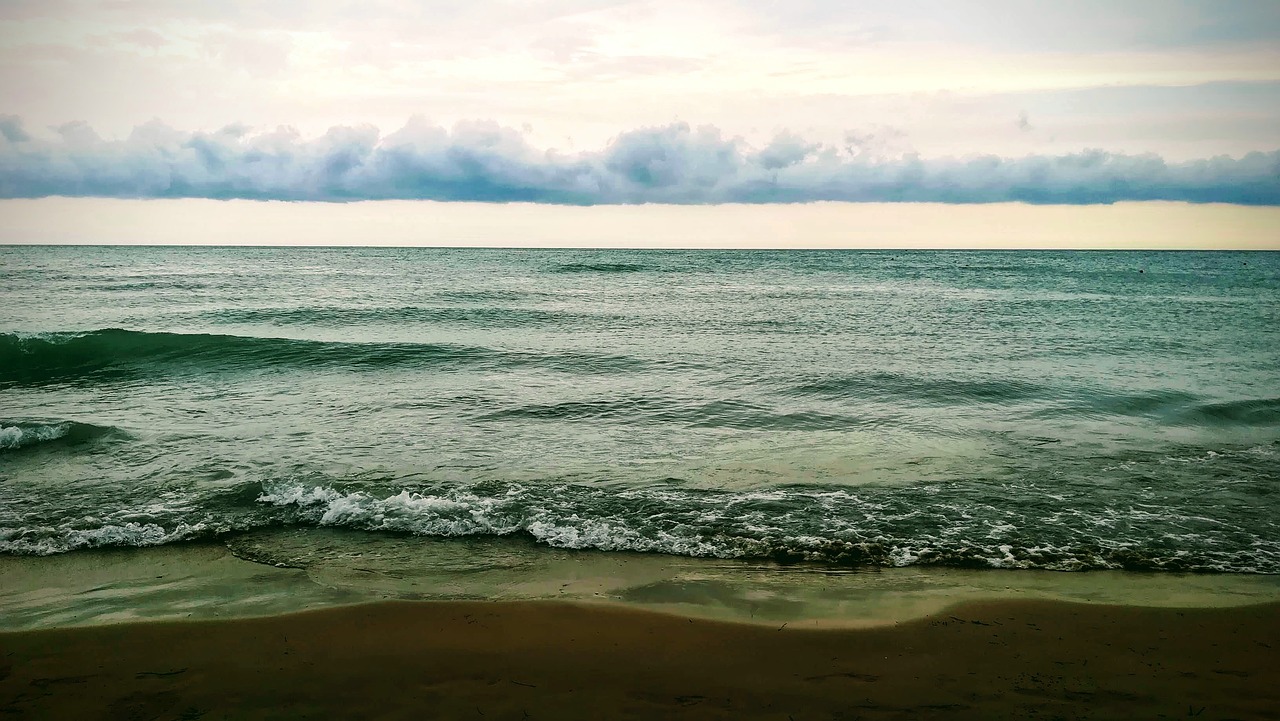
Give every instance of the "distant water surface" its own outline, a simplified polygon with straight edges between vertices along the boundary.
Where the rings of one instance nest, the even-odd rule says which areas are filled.
[[[425,537],[516,535],[546,546],[814,563],[844,567],[932,564],[977,567],[1280,573],[1280,253],[594,251],[419,249],[0,247],[0,552],[37,555],[218,537],[233,545],[249,531],[324,526],[344,529],[342,547],[306,552],[358,554],[360,542],[420,544]],[[256,543],[239,546],[262,560],[305,565],[298,552]]]

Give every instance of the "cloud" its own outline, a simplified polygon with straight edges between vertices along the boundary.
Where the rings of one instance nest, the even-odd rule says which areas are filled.
[[[30,137],[23,128],[21,119],[17,116],[13,115],[0,115],[0,136],[8,143],[18,143],[30,140]]]
[[[713,127],[677,123],[622,132],[601,150],[572,153],[534,148],[521,131],[489,121],[463,122],[448,129],[417,118],[386,136],[373,126],[336,126],[318,138],[305,138],[289,127],[261,133],[239,124],[211,132],[184,132],[155,121],[138,127],[124,140],[103,139],[84,122],[64,123],[45,137],[35,137],[16,116],[0,116],[0,197],[84,196],[144,198],[183,197],[337,201],[379,199],[595,204],[850,201],[974,203],[1007,202],[1086,204],[1150,200],[1280,205],[1280,150],[1173,163],[1153,154],[1133,155],[1096,150],[1056,156],[1036,155],[1008,158],[989,155],[927,158],[908,152],[884,152],[896,139],[892,129],[847,133],[843,146],[824,145],[784,131],[758,149]]]

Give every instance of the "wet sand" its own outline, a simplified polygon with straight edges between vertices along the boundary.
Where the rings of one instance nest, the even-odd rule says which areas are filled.
[[[845,630],[731,623],[608,606],[544,602],[384,602],[251,619],[127,624],[0,634],[0,713],[4,718],[209,719],[381,718],[505,719],[692,718],[844,719],[1015,718],[1118,719],[1141,718],[1280,719],[1280,604],[1214,609],[1139,608],[1040,601],[1002,601],[959,605],[941,613],[891,626]]]

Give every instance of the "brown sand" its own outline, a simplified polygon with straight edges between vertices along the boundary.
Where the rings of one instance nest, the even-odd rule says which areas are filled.
[[[1280,719],[1280,604],[1200,611],[1018,601],[966,605],[899,626],[856,630],[808,630],[715,622],[609,607],[548,603],[383,603],[245,620],[135,624],[0,634],[0,718],[153,719],[447,718],[452,719],[742,718],[803,719],[1055,718],[1070,719]]]

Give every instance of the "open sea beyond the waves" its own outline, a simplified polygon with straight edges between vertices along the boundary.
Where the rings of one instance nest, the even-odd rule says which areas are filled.
[[[256,560],[306,566],[308,553],[362,555],[361,547],[418,546],[439,538],[512,536],[536,554],[549,547],[763,560],[831,568],[919,565],[978,567],[1280,573],[1280,253],[510,250],[353,248],[3,247],[0,258],[0,553],[58,554],[105,546],[146,546],[200,539],[221,542]],[[273,548],[265,531],[328,528],[320,546]]]

